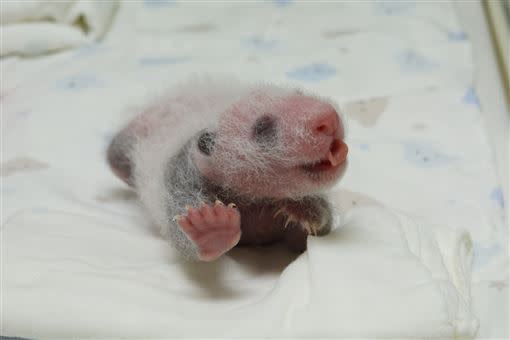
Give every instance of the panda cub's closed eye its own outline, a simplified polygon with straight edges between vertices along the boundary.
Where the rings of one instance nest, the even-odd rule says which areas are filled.
[[[276,120],[273,116],[265,115],[257,119],[253,127],[253,136],[256,142],[264,146],[272,146],[276,143],[277,139],[277,124]]]
[[[197,146],[201,153],[202,153],[209,156],[212,154],[215,143],[215,140],[216,134],[212,132],[209,131],[205,131],[200,134],[197,142]]]

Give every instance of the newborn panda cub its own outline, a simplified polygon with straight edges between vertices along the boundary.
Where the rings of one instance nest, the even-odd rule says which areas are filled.
[[[237,245],[252,244],[259,245],[282,241],[297,252],[305,251],[307,235],[324,235],[330,231],[332,220],[331,208],[323,193],[340,178],[346,167],[347,147],[344,141],[344,126],[335,106],[327,100],[295,90],[269,85],[246,85],[232,79],[206,79],[190,81],[174,88],[148,106],[114,137],[107,151],[108,163],[115,174],[138,192],[141,202],[164,236],[168,238],[182,254],[189,258],[204,261],[213,261]]]

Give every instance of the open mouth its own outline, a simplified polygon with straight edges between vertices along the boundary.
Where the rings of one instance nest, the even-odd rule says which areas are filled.
[[[316,161],[304,164],[299,167],[306,172],[315,173],[322,173],[335,170],[339,168],[345,161],[347,157],[348,149],[347,145],[342,141],[336,138],[331,144],[327,155],[323,158]]]
[[[340,165],[334,166],[329,159],[325,159],[316,162],[302,165],[301,168],[302,169],[308,172],[322,172],[326,171],[331,170],[339,166]]]

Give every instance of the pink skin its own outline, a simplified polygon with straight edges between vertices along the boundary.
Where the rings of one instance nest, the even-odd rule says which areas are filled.
[[[197,246],[199,259],[203,261],[213,261],[236,245],[239,241],[241,236],[240,223],[240,214],[233,204],[226,206],[218,200],[213,207],[205,204],[197,209],[189,208],[186,216],[180,216],[177,220],[182,229],[194,243]]]
[[[194,153],[194,160],[203,175],[214,181],[224,184],[235,191],[256,198],[284,198],[308,195],[330,186],[345,172],[348,149],[344,141],[344,128],[335,108],[330,104],[315,98],[296,95],[267,101],[262,95],[260,101],[240,102],[220,120],[219,137],[215,151],[215,157],[206,157],[198,153]],[[200,259],[207,261],[214,260],[237,244],[240,236],[240,215],[236,209],[215,205],[216,216],[213,218],[210,212],[211,208],[205,205],[197,210],[190,209],[186,217],[180,217],[179,224],[198,247]],[[285,145],[285,153],[273,158],[269,153],[269,168],[262,170],[248,166],[239,168],[237,174],[235,168],[226,169],[225,165],[238,158],[241,164],[248,163],[245,154],[237,152],[239,145],[245,141],[253,140],[251,128],[257,118],[261,116],[261,103],[271,103],[268,107],[262,108],[263,112],[278,113],[280,134],[280,145]],[[304,229],[307,225],[307,221],[301,221]]]
[[[231,188],[236,192],[241,192],[256,198],[275,198],[298,197],[320,191],[329,186],[345,172],[348,147],[343,141],[344,129],[336,110],[331,104],[315,98],[297,95],[276,99],[272,98],[261,102],[246,101],[238,103],[232,111],[227,112],[221,117],[216,157],[212,160],[199,156],[194,157],[197,165],[205,176]],[[256,119],[266,112],[276,113],[280,122],[279,129],[280,144],[285,146],[284,153],[280,152],[276,157],[268,155],[269,163],[268,169],[262,171],[255,167],[249,166],[225,170],[225,166],[237,158],[241,164],[247,164],[245,155],[239,152],[239,145],[252,139],[252,127]],[[323,161],[314,167],[302,168]],[[270,181],[264,172],[271,174]],[[270,103],[262,107],[263,103]]]

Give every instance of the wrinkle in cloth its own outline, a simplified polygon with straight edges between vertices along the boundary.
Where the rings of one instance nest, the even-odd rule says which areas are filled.
[[[2,39],[3,43],[1,56],[13,55],[24,56],[34,56],[77,47],[101,39],[108,30],[114,17],[118,5],[118,1],[96,1],[79,0],[75,1],[10,1],[3,3],[1,16],[2,26]]]

